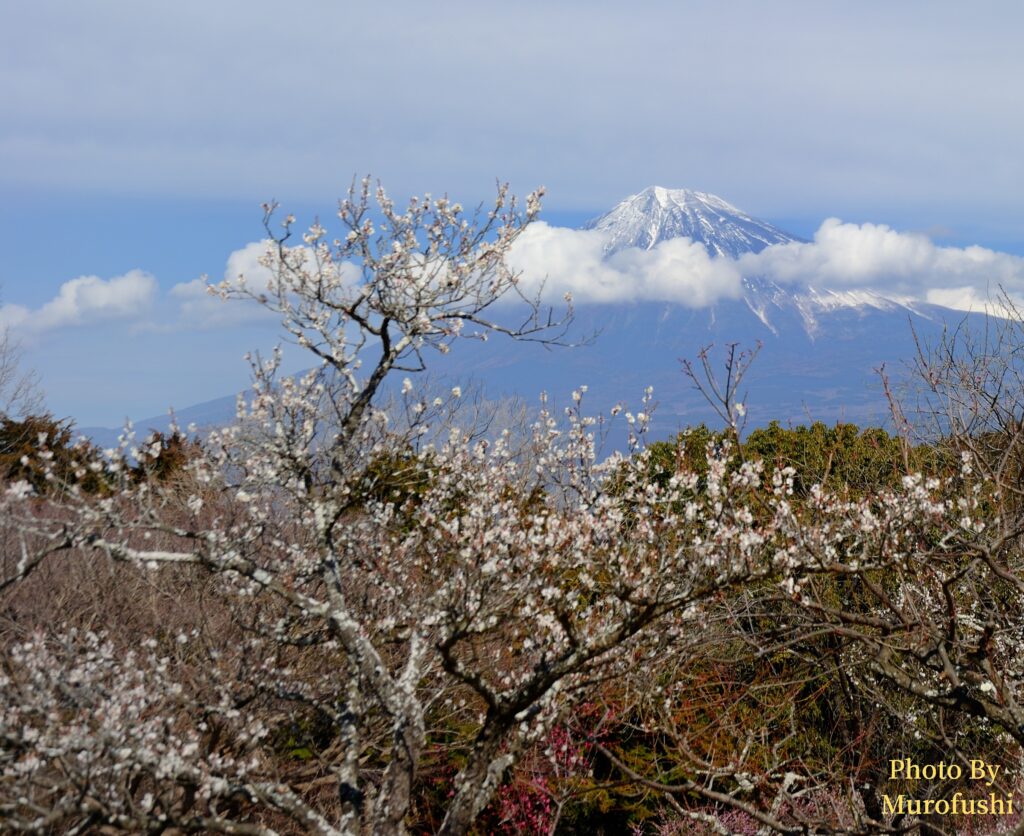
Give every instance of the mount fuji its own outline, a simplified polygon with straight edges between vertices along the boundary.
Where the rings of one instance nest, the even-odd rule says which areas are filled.
[[[625,199],[607,213],[584,224],[582,228],[601,231],[608,239],[604,249],[606,257],[630,248],[649,250],[668,240],[684,237],[703,245],[711,258],[724,257],[737,259],[748,253],[758,253],[772,245],[801,244],[808,241],[748,215],[716,195],[684,189],[671,189],[653,186]],[[785,288],[765,277],[744,276],[742,280],[742,300],[747,307],[774,335],[779,336],[776,324],[798,316],[804,330],[811,339],[822,333],[822,317],[843,308],[922,314],[922,306],[907,298],[883,295],[867,290],[838,291],[808,286]]]
[[[978,317],[930,304],[864,290],[839,292],[806,284],[785,287],[765,277],[744,276],[739,298],[725,299],[705,308],[654,301],[580,304],[576,307],[570,339],[597,333],[596,339],[569,349],[497,339],[466,342],[428,366],[440,385],[480,384],[487,399],[515,396],[532,405],[543,390],[555,406],[567,405],[570,392],[587,384],[585,411],[606,413],[618,402],[637,409],[646,386],[653,386],[657,406],[650,426],[654,437],[666,437],[691,424],[716,420],[711,409],[681,371],[681,360],[694,358],[709,345],[715,366],[727,344],[761,348],[745,380],[748,426],[764,425],[773,419],[790,425],[813,421],[885,424],[890,413],[877,370],[884,365],[898,380],[900,368],[915,356],[918,339],[926,343],[940,335],[945,324]],[[645,251],[682,236],[705,247],[710,258],[736,259],[778,245],[800,245],[804,240],[748,215],[714,194],[653,186],[635,194],[583,227],[603,234],[606,260],[633,247]],[[177,411],[182,425],[190,421],[208,426],[233,420],[235,397],[227,397]],[[135,421],[139,430],[166,428],[166,416]],[[82,431],[107,445],[117,433],[95,428]]]
[[[644,301],[577,305],[574,321],[577,334],[598,333],[593,343],[566,350],[543,351],[532,345],[512,345],[492,340],[468,362],[454,358],[451,366],[483,381],[488,392],[532,396],[544,389],[556,403],[581,384],[587,384],[591,409],[603,411],[619,400],[635,406],[646,386],[653,385],[658,407],[651,425],[655,436],[664,436],[701,421],[717,421],[712,409],[681,372],[681,360],[693,360],[710,345],[712,358],[723,357],[727,345],[761,349],[746,378],[748,426],[763,425],[774,419],[786,424],[845,421],[863,424],[887,424],[891,415],[878,371],[884,365],[897,387],[920,342],[927,344],[940,336],[946,324],[980,317],[912,299],[865,290],[834,290],[809,283],[784,286],[764,276],[744,275],[740,295],[703,308],[679,303]],[[776,245],[803,245],[807,241],[746,213],[714,194],[653,186],[629,197],[582,227],[603,234],[606,261],[632,248],[649,251],[665,241],[684,237],[702,245],[712,259],[738,259]]]

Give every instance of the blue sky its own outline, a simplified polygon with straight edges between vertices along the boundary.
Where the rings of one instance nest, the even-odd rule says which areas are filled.
[[[83,424],[111,424],[224,394],[245,384],[244,350],[273,343],[273,323],[244,315],[210,318],[181,290],[203,273],[221,279],[230,256],[261,237],[259,203],[273,197],[301,216],[328,215],[354,174],[373,173],[396,195],[446,191],[466,204],[489,197],[499,177],[521,192],[547,185],[547,222],[573,225],[648,185],[684,186],[714,192],[750,212],[810,238],[827,217],[927,234],[938,244],[1024,253],[1024,157],[1019,148],[1024,129],[1024,8],[1018,2],[730,2],[516,2],[307,2],[284,7],[261,0],[169,3],[38,1],[8,7],[0,37],[0,244],[0,319],[13,324],[57,414],[74,416]]]

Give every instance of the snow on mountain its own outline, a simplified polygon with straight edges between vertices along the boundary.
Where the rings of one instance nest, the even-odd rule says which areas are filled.
[[[786,289],[774,282],[760,277],[748,277],[743,280],[743,302],[773,334],[779,335],[778,324],[784,312],[798,312],[803,330],[813,340],[824,334],[824,324],[830,315],[842,309],[849,309],[863,316],[871,312],[908,313],[930,318],[924,309],[932,306],[923,305],[910,297],[888,296],[866,289],[839,291],[828,289],[819,289],[809,285]]]
[[[605,250],[608,255],[629,247],[650,249],[665,240],[684,236],[704,244],[712,256],[729,256],[735,258],[747,252],[757,252],[773,244],[796,242],[803,240],[767,223],[753,218],[714,194],[682,189],[670,189],[652,186],[624,200],[607,213],[585,224],[583,228],[602,231],[609,237]]]
[[[818,336],[821,330],[821,316],[842,309],[852,309],[865,313],[870,311],[891,313],[896,312],[910,313],[925,319],[933,319],[934,306],[920,304],[917,300],[910,297],[885,296],[869,290],[834,291],[830,289],[820,290],[808,285],[802,292],[791,294],[792,302],[801,313],[805,330],[812,339]]]
[[[604,249],[606,257],[628,248],[651,249],[663,241],[683,236],[703,244],[711,257],[738,258],[747,253],[757,253],[772,245],[801,243],[805,240],[749,215],[716,195],[698,191],[651,186],[625,199],[605,214],[586,223],[583,228],[602,231],[608,239]],[[910,298],[885,296],[868,290],[833,291],[817,289],[809,285],[784,287],[764,276],[744,276],[742,301],[769,331],[777,335],[779,326],[795,312],[806,334],[813,339],[822,333],[822,316],[843,308],[892,312],[901,310],[921,314]]]

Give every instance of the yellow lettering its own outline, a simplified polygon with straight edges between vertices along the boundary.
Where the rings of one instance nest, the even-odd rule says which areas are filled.
[[[987,786],[992,786],[995,782],[997,778],[998,773],[1000,769],[999,765],[986,765],[990,779],[987,783]]]

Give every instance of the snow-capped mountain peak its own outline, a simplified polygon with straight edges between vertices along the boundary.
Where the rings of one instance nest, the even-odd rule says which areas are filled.
[[[605,257],[628,248],[652,249],[662,242],[673,238],[686,237],[705,246],[710,256],[736,258],[746,253],[756,253],[770,246],[805,241],[766,222],[752,217],[716,195],[698,191],[652,186],[625,199],[607,213],[585,224],[583,228],[602,231],[606,235]],[[867,290],[819,290],[808,285],[781,285],[764,276],[744,275],[742,285],[742,302],[764,326],[778,336],[786,321],[796,325],[813,339],[821,334],[820,316],[850,308],[862,314],[872,311],[894,312],[901,309],[921,315],[912,299],[886,296]]]
[[[684,236],[705,245],[710,255],[737,257],[746,252],[757,252],[771,245],[802,240],[765,222],[755,219],[716,195],[687,189],[670,189],[659,186],[652,186],[628,197],[607,213],[585,224],[583,228],[603,231],[609,237],[604,251],[609,255],[627,247],[650,249],[665,240]]]

